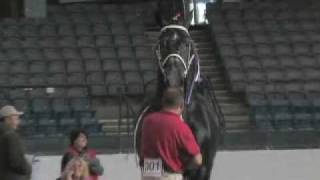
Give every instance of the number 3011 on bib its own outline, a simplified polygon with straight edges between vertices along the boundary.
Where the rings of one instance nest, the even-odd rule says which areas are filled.
[[[161,159],[144,159],[144,165],[142,171],[143,176],[146,177],[161,177],[163,173],[163,164]]]

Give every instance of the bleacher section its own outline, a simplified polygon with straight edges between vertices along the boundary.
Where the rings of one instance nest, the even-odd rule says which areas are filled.
[[[219,55],[222,61],[233,92],[243,94],[250,107],[250,116],[254,121],[257,127],[266,130],[319,129],[320,121],[320,27],[320,6],[316,4],[306,7],[291,6],[290,2],[280,1],[277,2],[265,1],[256,3],[227,3],[220,6],[215,4],[209,4],[207,8],[207,16],[209,21],[211,32],[215,40]]]
[[[71,128],[85,127],[93,134],[104,134],[103,130],[95,115],[95,110],[92,106],[94,97],[102,98],[109,97],[108,102],[113,107],[119,104],[114,99],[121,93],[130,96],[144,95],[149,90],[147,84],[155,78],[156,72],[156,64],[151,60],[152,52],[144,35],[146,22],[141,19],[141,15],[145,16],[142,6],[136,5],[84,4],[72,4],[70,5],[53,5],[48,7],[48,18],[35,20],[31,19],[5,19],[0,22],[0,79],[1,95],[0,105],[13,104],[26,113],[24,118],[22,130],[26,135],[35,136],[56,136],[69,132]],[[115,113],[113,108],[109,108]]]

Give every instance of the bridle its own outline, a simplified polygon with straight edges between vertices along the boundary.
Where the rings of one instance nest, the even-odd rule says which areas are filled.
[[[156,50],[155,50],[158,61],[159,67],[163,75],[165,76],[165,72],[164,68],[170,58],[174,57],[183,65],[184,69],[184,77],[186,77],[191,65],[195,59],[195,53],[193,53],[194,49],[194,45],[193,41],[190,41],[188,45],[188,56],[187,63],[181,55],[177,53],[174,53],[168,54],[164,59],[161,55],[161,49],[160,40],[156,45]],[[160,32],[160,35],[169,29],[176,29],[180,30],[184,32],[190,37],[190,35],[188,29],[183,26],[177,25],[169,25],[164,27],[163,27]]]
[[[176,53],[172,53],[168,54],[164,59],[161,55],[161,49],[160,40],[156,45],[155,51],[159,66],[159,68],[163,76],[166,77],[165,69],[164,68],[167,63],[168,63],[169,59],[173,57],[175,58],[183,65],[184,69],[184,77],[186,80],[189,71],[194,62],[195,63],[196,63],[197,70],[196,74],[193,79],[190,90],[191,91],[187,93],[186,99],[186,103],[189,104],[190,102],[191,97],[193,88],[194,87],[194,83],[199,81],[201,73],[200,72],[200,64],[198,55],[195,49],[195,45],[193,41],[191,40],[190,39],[188,46],[188,55],[187,62],[180,54]],[[183,26],[177,25],[170,25],[163,27],[160,32],[160,35],[169,29],[175,29],[180,30],[184,32],[190,37],[190,33],[189,33],[188,29]]]

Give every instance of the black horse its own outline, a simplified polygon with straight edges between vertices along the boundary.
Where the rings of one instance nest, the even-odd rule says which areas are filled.
[[[209,180],[211,175],[214,159],[218,148],[222,123],[219,118],[216,106],[215,106],[209,91],[208,81],[200,73],[200,62],[196,49],[185,24],[185,26],[177,25],[179,20],[173,19],[176,24],[174,25],[170,25],[163,27],[160,33],[159,41],[156,47],[156,55],[159,65],[157,83],[157,91],[153,99],[147,102],[136,121],[135,137],[134,141],[136,153],[140,154],[140,148],[141,130],[143,118],[148,113],[161,110],[160,100],[165,89],[169,87],[175,87],[184,89],[185,103],[185,111],[183,115],[186,122],[191,128],[201,148],[201,152],[203,156],[203,165],[198,169],[186,171],[184,175],[185,179],[190,180]]]

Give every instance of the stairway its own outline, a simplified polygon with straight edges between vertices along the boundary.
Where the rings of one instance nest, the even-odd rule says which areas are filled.
[[[227,131],[241,131],[250,129],[251,125],[248,114],[249,111],[247,106],[240,96],[230,91],[230,89],[228,86],[228,81],[225,79],[223,65],[217,60],[212,40],[211,41],[210,32],[205,28],[198,30],[190,31],[191,35],[197,46],[199,55],[201,60],[200,62],[201,64],[202,73],[208,77],[212,83],[214,89],[214,93],[220,106],[225,118]]]

